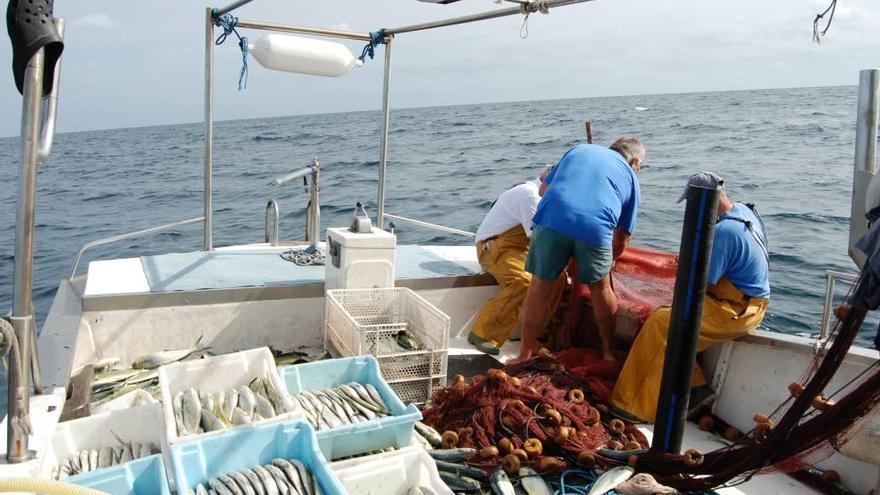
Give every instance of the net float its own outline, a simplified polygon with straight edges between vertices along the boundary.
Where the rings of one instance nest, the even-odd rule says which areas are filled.
[[[560,426],[559,428],[554,436],[554,442],[558,445],[563,445],[568,439],[571,435],[569,427]]]
[[[453,379],[453,384],[463,383],[467,382],[466,381],[465,377],[461,374],[456,374]]]
[[[613,418],[609,423],[610,429],[618,433],[623,434],[625,430],[625,423],[621,420],[617,418]]]
[[[455,431],[447,430],[442,434],[441,439],[441,446],[445,449],[455,448],[458,444],[459,440],[459,436]]]
[[[585,399],[583,390],[578,389],[571,389],[568,393],[568,400],[574,404],[578,404],[583,403]]]
[[[526,451],[522,449],[514,449],[511,451],[511,455],[513,455],[518,458],[521,462],[527,462],[528,460],[528,455]]]
[[[621,450],[623,449],[623,445],[621,442],[614,440],[610,440],[607,444],[607,448],[610,450]]]
[[[544,457],[539,461],[538,466],[538,471],[542,473],[557,473],[561,471],[565,466],[564,461],[558,458],[554,457]]]
[[[759,441],[762,441],[767,438],[768,435],[774,426],[769,422],[765,423],[761,423],[757,424],[753,430],[753,438]]]
[[[734,427],[730,426],[724,431],[723,436],[726,440],[731,441],[735,441],[739,439],[742,435],[740,431]]]
[[[791,395],[796,398],[801,396],[805,390],[803,386],[800,383],[794,382],[787,387]]]
[[[538,390],[535,388],[531,386],[526,386],[528,387],[524,387],[524,390],[532,394],[538,395]]]
[[[516,387],[520,387],[521,385],[521,379],[517,377],[511,377],[510,380],[511,384],[515,386]]]
[[[714,418],[708,415],[703,415],[705,416],[701,417],[698,423],[698,428],[703,431],[711,431],[714,426]]]
[[[684,454],[683,461],[686,466],[693,468],[702,465],[704,460],[704,456],[698,449],[692,448],[687,450]]]
[[[502,460],[502,467],[508,475],[514,475],[518,474],[521,466],[521,462],[519,458],[513,454],[507,454]]]
[[[516,423],[513,417],[509,415],[505,414],[501,416],[501,422],[504,427],[508,429],[512,429],[516,427]]]
[[[768,416],[764,414],[760,413],[754,415],[753,420],[756,424],[768,423],[770,420]]]
[[[505,454],[509,454],[512,452],[513,448],[512,442],[507,438],[502,438],[498,443],[498,448],[501,452]]]
[[[834,470],[824,470],[820,476],[823,481],[827,483],[837,483],[841,481],[841,478],[838,472]]]
[[[583,451],[578,454],[576,460],[577,464],[583,467],[588,468],[595,466],[595,457],[593,453],[589,451]]]
[[[830,411],[835,405],[835,401],[828,397],[822,395],[818,395],[813,399],[812,404],[813,408],[820,411],[825,412]]]
[[[527,454],[530,458],[537,457],[541,455],[543,451],[543,447],[541,441],[536,438],[528,438],[523,445],[523,449]]]
[[[553,353],[548,349],[546,347],[542,347],[537,351],[538,356],[546,358],[551,358],[553,357]]]
[[[601,421],[601,417],[600,413],[598,409],[594,407],[590,407],[587,412],[585,416],[584,421],[588,426],[592,426],[597,424]]]
[[[637,441],[631,440],[627,442],[623,445],[623,450],[636,450],[641,449],[641,446]]]
[[[490,446],[484,448],[479,451],[480,458],[486,459],[491,458],[499,454],[499,448],[494,446]]]

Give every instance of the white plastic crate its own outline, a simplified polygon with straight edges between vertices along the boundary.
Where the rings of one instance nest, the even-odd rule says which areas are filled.
[[[420,445],[414,445],[399,450],[332,463],[331,467],[349,495],[407,495],[412,487],[418,487],[425,493],[440,495],[452,495],[453,493],[440,478],[434,461]]]
[[[253,424],[261,424],[288,420],[302,417],[302,412],[297,404],[290,398],[284,382],[280,377],[271,352],[267,346],[255,349],[195,360],[184,361],[162,366],[159,370],[159,381],[162,397],[166,436],[169,445],[181,441],[188,441],[218,434],[228,430],[253,428],[253,425],[231,426],[222,430],[179,437],[173,409],[173,399],[177,393],[192,387],[202,392],[213,393],[247,385],[256,377],[268,378],[284,401],[288,412],[279,414],[275,417],[259,421]]]
[[[340,356],[372,355],[377,358],[384,378],[404,402],[420,404],[426,402],[437,388],[444,386],[446,382],[448,338],[451,318],[409,288],[376,288],[367,289],[328,290],[326,300],[325,346]],[[394,344],[397,334],[404,329],[418,342],[418,347],[411,351],[404,351]]]

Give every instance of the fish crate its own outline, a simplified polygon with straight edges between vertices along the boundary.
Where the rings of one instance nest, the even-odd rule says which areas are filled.
[[[57,424],[42,461],[40,471],[43,477],[52,479],[52,470],[71,455],[84,451],[106,447],[122,447],[122,442],[150,443],[160,450],[163,444],[164,431],[161,410],[158,402],[128,409],[99,414]],[[163,456],[157,453],[142,458],[68,477],[65,481],[99,490],[113,495],[170,494]]]
[[[424,493],[440,495],[453,495],[453,491],[440,478],[435,462],[421,445],[414,445],[399,450],[332,463],[331,466],[343,487],[352,495],[407,495],[412,487],[418,487]]]
[[[390,386],[405,403],[423,404],[430,399],[435,389],[445,386],[447,369],[447,355],[450,318],[415,292],[407,288],[375,288],[367,289],[327,290],[325,313],[325,347],[343,357],[363,355],[371,355],[377,358],[383,376]],[[411,350],[398,344],[398,335],[405,331],[413,340]]]
[[[285,421],[302,417],[302,412],[289,395],[276,367],[271,351],[267,346],[244,351],[169,364],[159,368],[159,382],[164,413],[165,435],[169,446],[179,441],[195,439],[219,434],[225,431],[237,429],[248,429],[259,424]],[[178,392],[184,392],[191,387],[206,393],[224,392],[251,383],[256,377],[267,378],[278,392],[288,412],[279,414],[274,417],[257,421],[251,424],[230,426],[219,430],[182,436],[178,434],[174,411],[174,398]]]
[[[330,460],[374,451],[390,447],[401,448],[411,444],[414,423],[423,417],[415,405],[405,405],[383,378],[376,358],[371,356],[356,356],[356,357],[333,359],[278,368],[280,373],[286,384],[287,390],[291,395],[335,387],[352,382],[372,385],[377,391],[392,415],[376,419],[324,430],[317,430],[316,435],[318,444],[325,457]]]
[[[171,446],[170,455],[178,493],[191,493],[199,483],[204,483],[211,479],[231,472],[270,464],[275,458],[295,459],[303,463],[317,480],[324,495],[342,495],[347,494],[319,449],[313,428],[303,419],[278,423],[262,424],[247,430],[225,430],[219,435],[178,443]]]

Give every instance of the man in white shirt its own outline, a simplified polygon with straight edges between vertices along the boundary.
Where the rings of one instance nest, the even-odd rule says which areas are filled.
[[[531,235],[532,220],[546,185],[543,181],[554,165],[548,165],[538,178],[515,186],[503,192],[497,199],[477,230],[476,237],[476,247],[481,267],[495,278],[500,287],[500,292],[483,307],[467,340],[484,353],[497,355],[500,348],[510,336],[519,319],[523,302],[531,280],[531,274],[525,271],[525,262]]]

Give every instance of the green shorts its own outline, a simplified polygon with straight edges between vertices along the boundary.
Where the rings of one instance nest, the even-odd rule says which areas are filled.
[[[570,258],[574,257],[578,265],[578,280],[582,283],[591,284],[597,282],[609,273],[613,262],[613,254],[612,249],[592,246],[584,242],[573,239],[548,228],[535,225],[532,232],[531,241],[526,266],[526,270],[543,281],[550,282],[555,281],[565,268]]]

